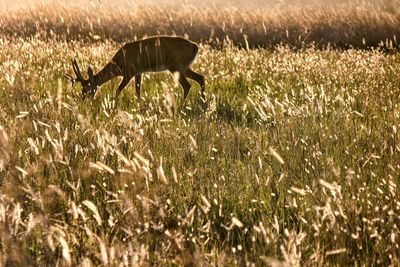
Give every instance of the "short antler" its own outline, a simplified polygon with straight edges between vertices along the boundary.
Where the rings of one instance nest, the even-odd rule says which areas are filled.
[[[76,78],[75,78],[70,74],[68,73],[63,76],[73,84],[78,81],[79,82],[85,81],[84,80],[83,76],[82,76],[78,65],[76,60],[74,59],[73,58],[72,63],[73,69],[76,76]]]
[[[83,81],[85,80],[81,74],[79,67],[75,58],[74,60],[73,58],[72,63],[73,67],[76,77],[77,75],[76,81],[84,82]]]
[[[73,75],[71,75],[67,73],[67,74],[64,75],[64,76],[68,81],[72,82],[73,85],[75,82],[75,78],[71,76]]]

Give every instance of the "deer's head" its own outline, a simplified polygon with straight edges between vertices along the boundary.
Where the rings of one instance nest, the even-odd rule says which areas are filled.
[[[65,75],[67,79],[71,81],[72,83],[76,82],[80,82],[82,86],[82,99],[84,99],[89,96],[90,98],[94,98],[97,88],[97,86],[94,81],[94,76],[93,71],[91,67],[88,67],[88,72],[87,70],[88,75],[88,79],[84,79],[81,73],[78,65],[76,60],[74,59],[73,58],[72,63],[73,69],[76,76],[74,79],[71,75],[67,74]]]

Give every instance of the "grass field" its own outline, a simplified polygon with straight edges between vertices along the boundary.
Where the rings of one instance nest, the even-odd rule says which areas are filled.
[[[23,38],[0,35],[0,211],[0,265],[17,266],[77,266],[184,266],[259,266],[340,265],[398,265],[400,261],[400,147],[399,143],[400,111],[400,57],[395,50],[319,49],[307,47],[294,49],[279,45],[274,49],[240,49],[229,42],[217,49],[208,44],[202,44],[193,68],[206,76],[207,109],[203,112],[198,85],[194,83],[186,103],[182,103],[183,91],[168,73],[149,74],[144,77],[141,100],[136,99],[132,83],[118,99],[114,99],[117,79],[104,85],[93,101],[81,101],[81,86],[68,84],[62,75],[72,72],[71,58],[77,57],[83,71],[90,65],[97,71],[110,59],[121,44],[105,37],[92,42],[27,36]]]
[[[297,0],[289,1],[267,0],[236,0],[226,1],[222,0],[186,1],[175,0],[162,2],[141,0],[136,1],[116,0],[113,6],[114,1],[76,0],[67,1],[57,0],[43,0],[44,4],[37,0],[37,4],[29,8],[0,9],[0,34],[5,36],[29,38],[39,36],[43,39],[78,40],[85,40],[90,43],[111,40],[122,42],[151,35],[161,34],[187,36],[193,41],[211,44],[214,47],[220,47],[227,42],[243,47],[258,48],[256,47],[273,48],[279,45],[289,45],[293,48],[313,47],[322,48],[330,47],[355,48],[399,47],[400,25],[400,0],[366,0],[362,1],[344,0],[329,1],[323,0]],[[2,0],[13,3],[18,0]],[[287,4],[291,2],[298,4]]]

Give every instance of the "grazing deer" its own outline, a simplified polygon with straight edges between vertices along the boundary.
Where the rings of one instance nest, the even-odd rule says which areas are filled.
[[[205,101],[205,85],[204,76],[192,70],[190,66],[194,60],[198,52],[198,47],[195,43],[181,37],[159,36],[155,36],[126,44],[118,50],[110,62],[105,65],[96,75],[90,66],[88,69],[88,79],[84,79],[81,73],[75,58],[72,63],[76,78],[68,74],[65,76],[72,82],[80,82],[82,85],[82,98],[84,99],[88,96],[93,98],[99,86],[112,79],[118,76],[122,76],[122,80],[117,89],[116,96],[117,98],[130,81],[134,76],[135,80],[136,95],[140,100],[140,95],[142,74],[146,72],[156,72],[168,70],[172,73],[179,72],[179,84],[183,87],[185,100],[190,90],[191,86],[187,79],[188,78],[192,79],[200,85],[201,89],[201,98]]]

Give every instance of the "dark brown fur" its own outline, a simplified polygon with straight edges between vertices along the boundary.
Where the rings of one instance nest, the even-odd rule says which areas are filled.
[[[141,81],[141,75],[146,72],[170,71],[179,73],[179,82],[184,90],[184,99],[186,99],[191,86],[187,79],[188,78],[195,80],[201,87],[201,95],[204,100],[205,86],[204,76],[192,70],[190,66],[194,60],[198,52],[198,45],[182,37],[155,36],[126,44],[118,50],[110,62],[105,65],[98,73],[94,75],[92,70],[89,66],[88,73],[89,79],[83,79],[76,61],[73,61],[74,70],[77,77],[75,80],[81,82],[82,86],[82,96],[84,99],[87,95],[94,96],[99,86],[111,79],[119,76],[123,78],[117,90],[116,97],[120,94],[133,77],[135,77],[136,96],[140,99]]]

